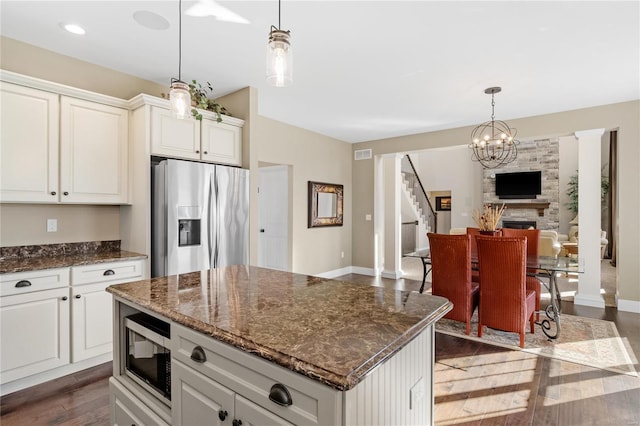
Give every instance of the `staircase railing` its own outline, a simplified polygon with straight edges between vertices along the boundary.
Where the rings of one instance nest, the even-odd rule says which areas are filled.
[[[413,188],[413,192],[416,197],[416,200],[426,218],[428,227],[431,229],[431,232],[437,232],[437,214],[428,197],[412,161],[408,153],[403,159],[403,165],[402,169],[405,174],[405,178],[409,181],[409,186]],[[404,167],[406,163],[408,167]]]

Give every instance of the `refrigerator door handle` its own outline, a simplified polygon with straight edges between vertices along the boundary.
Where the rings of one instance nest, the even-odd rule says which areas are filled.
[[[206,219],[208,223],[207,225],[208,233],[207,231],[208,247],[208,254],[210,263],[209,264],[211,268],[215,267],[213,258],[212,257],[212,235],[211,228],[213,224],[212,221],[211,211],[212,207],[212,187],[210,179],[208,185],[206,205],[207,207],[206,215]]]
[[[214,267],[218,267],[219,259],[218,260],[219,254],[219,246],[220,218],[218,190],[217,172],[212,175],[215,201],[216,216],[215,225],[215,242],[214,255],[215,263]]]

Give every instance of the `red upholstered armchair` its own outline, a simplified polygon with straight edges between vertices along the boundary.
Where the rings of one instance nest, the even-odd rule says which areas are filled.
[[[478,236],[476,240],[478,247],[478,253],[481,285],[480,294],[478,336],[482,338],[483,326],[520,334],[520,347],[524,348],[526,324],[529,320],[531,334],[534,330],[535,292],[526,288],[526,237],[520,237],[511,238],[505,237],[492,237]]]
[[[502,231],[502,236],[507,237],[527,237],[527,256],[535,258],[538,257],[539,253],[540,229],[516,229],[504,228]],[[536,295],[536,321],[539,321],[541,290],[540,282],[538,278],[531,276],[527,276],[526,283],[528,289],[535,291]]]
[[[479,293],[478,284],[471,281],[470,235],[452,235],[428,233],[432,271],[432,294],[444,297],[450,300],[454,306],[444,317],[466,323],[466,334],[470,335],[470,321],[474,311],[478,305]]]

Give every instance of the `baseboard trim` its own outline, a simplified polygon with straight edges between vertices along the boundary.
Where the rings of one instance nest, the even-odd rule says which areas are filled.
[[[89,359],[69,364],[19,379],[6,383],[0,384],[0,397],[33,386],[71,374],[99,365],[106,362],[112,361],[113,353],[109,352]]]
[[[600,295],[596,296],[586,295],[582,295],[578,293],[574,297],[574,304],[579,305],[593,307],[600,308],[604,309],[605,305],[604,299]]]
[[[404,278],[403,277],[403,272],[400,270],[395,270],[397,271],[392,271],[386,272],[388,271],[383,271],[381,275],[383,278],[396,279]]]
[[[618,311],[622,311],[636,313],[640,313],[640,301],[620,299],[618,299],[617,302],[617,307]]]
[[[350,274],[357,274],[371,276],[377,276],[381,273],[373,268],[369,268],[353,266],[349,266],[342,268],[318,274],[315,275],[322,278],[332,279],[343,275]]]

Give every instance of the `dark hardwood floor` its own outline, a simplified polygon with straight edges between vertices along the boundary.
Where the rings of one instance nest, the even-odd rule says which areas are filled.
[[[640,425],[640,378],[633,377],[507,349],[469,340],[436,333],[436,359],[434,383],[436,424],[491,425]],[[111,362],[93,368],[5,396],[0,399],[0,422],[1,426],[20,425],[105,425],[109,423],[108,378],[111,374]],[[563,301],[563,313],[613,321],[636,355],[640,353],[640,314],[620,312],[613,308],[600,309],[578,306]],[[339,279],[403,290],[418,290],[421,283],[411,280],[393,280],[350,274]],[[636,370],[640,370],[640,365],[636,361]]]

